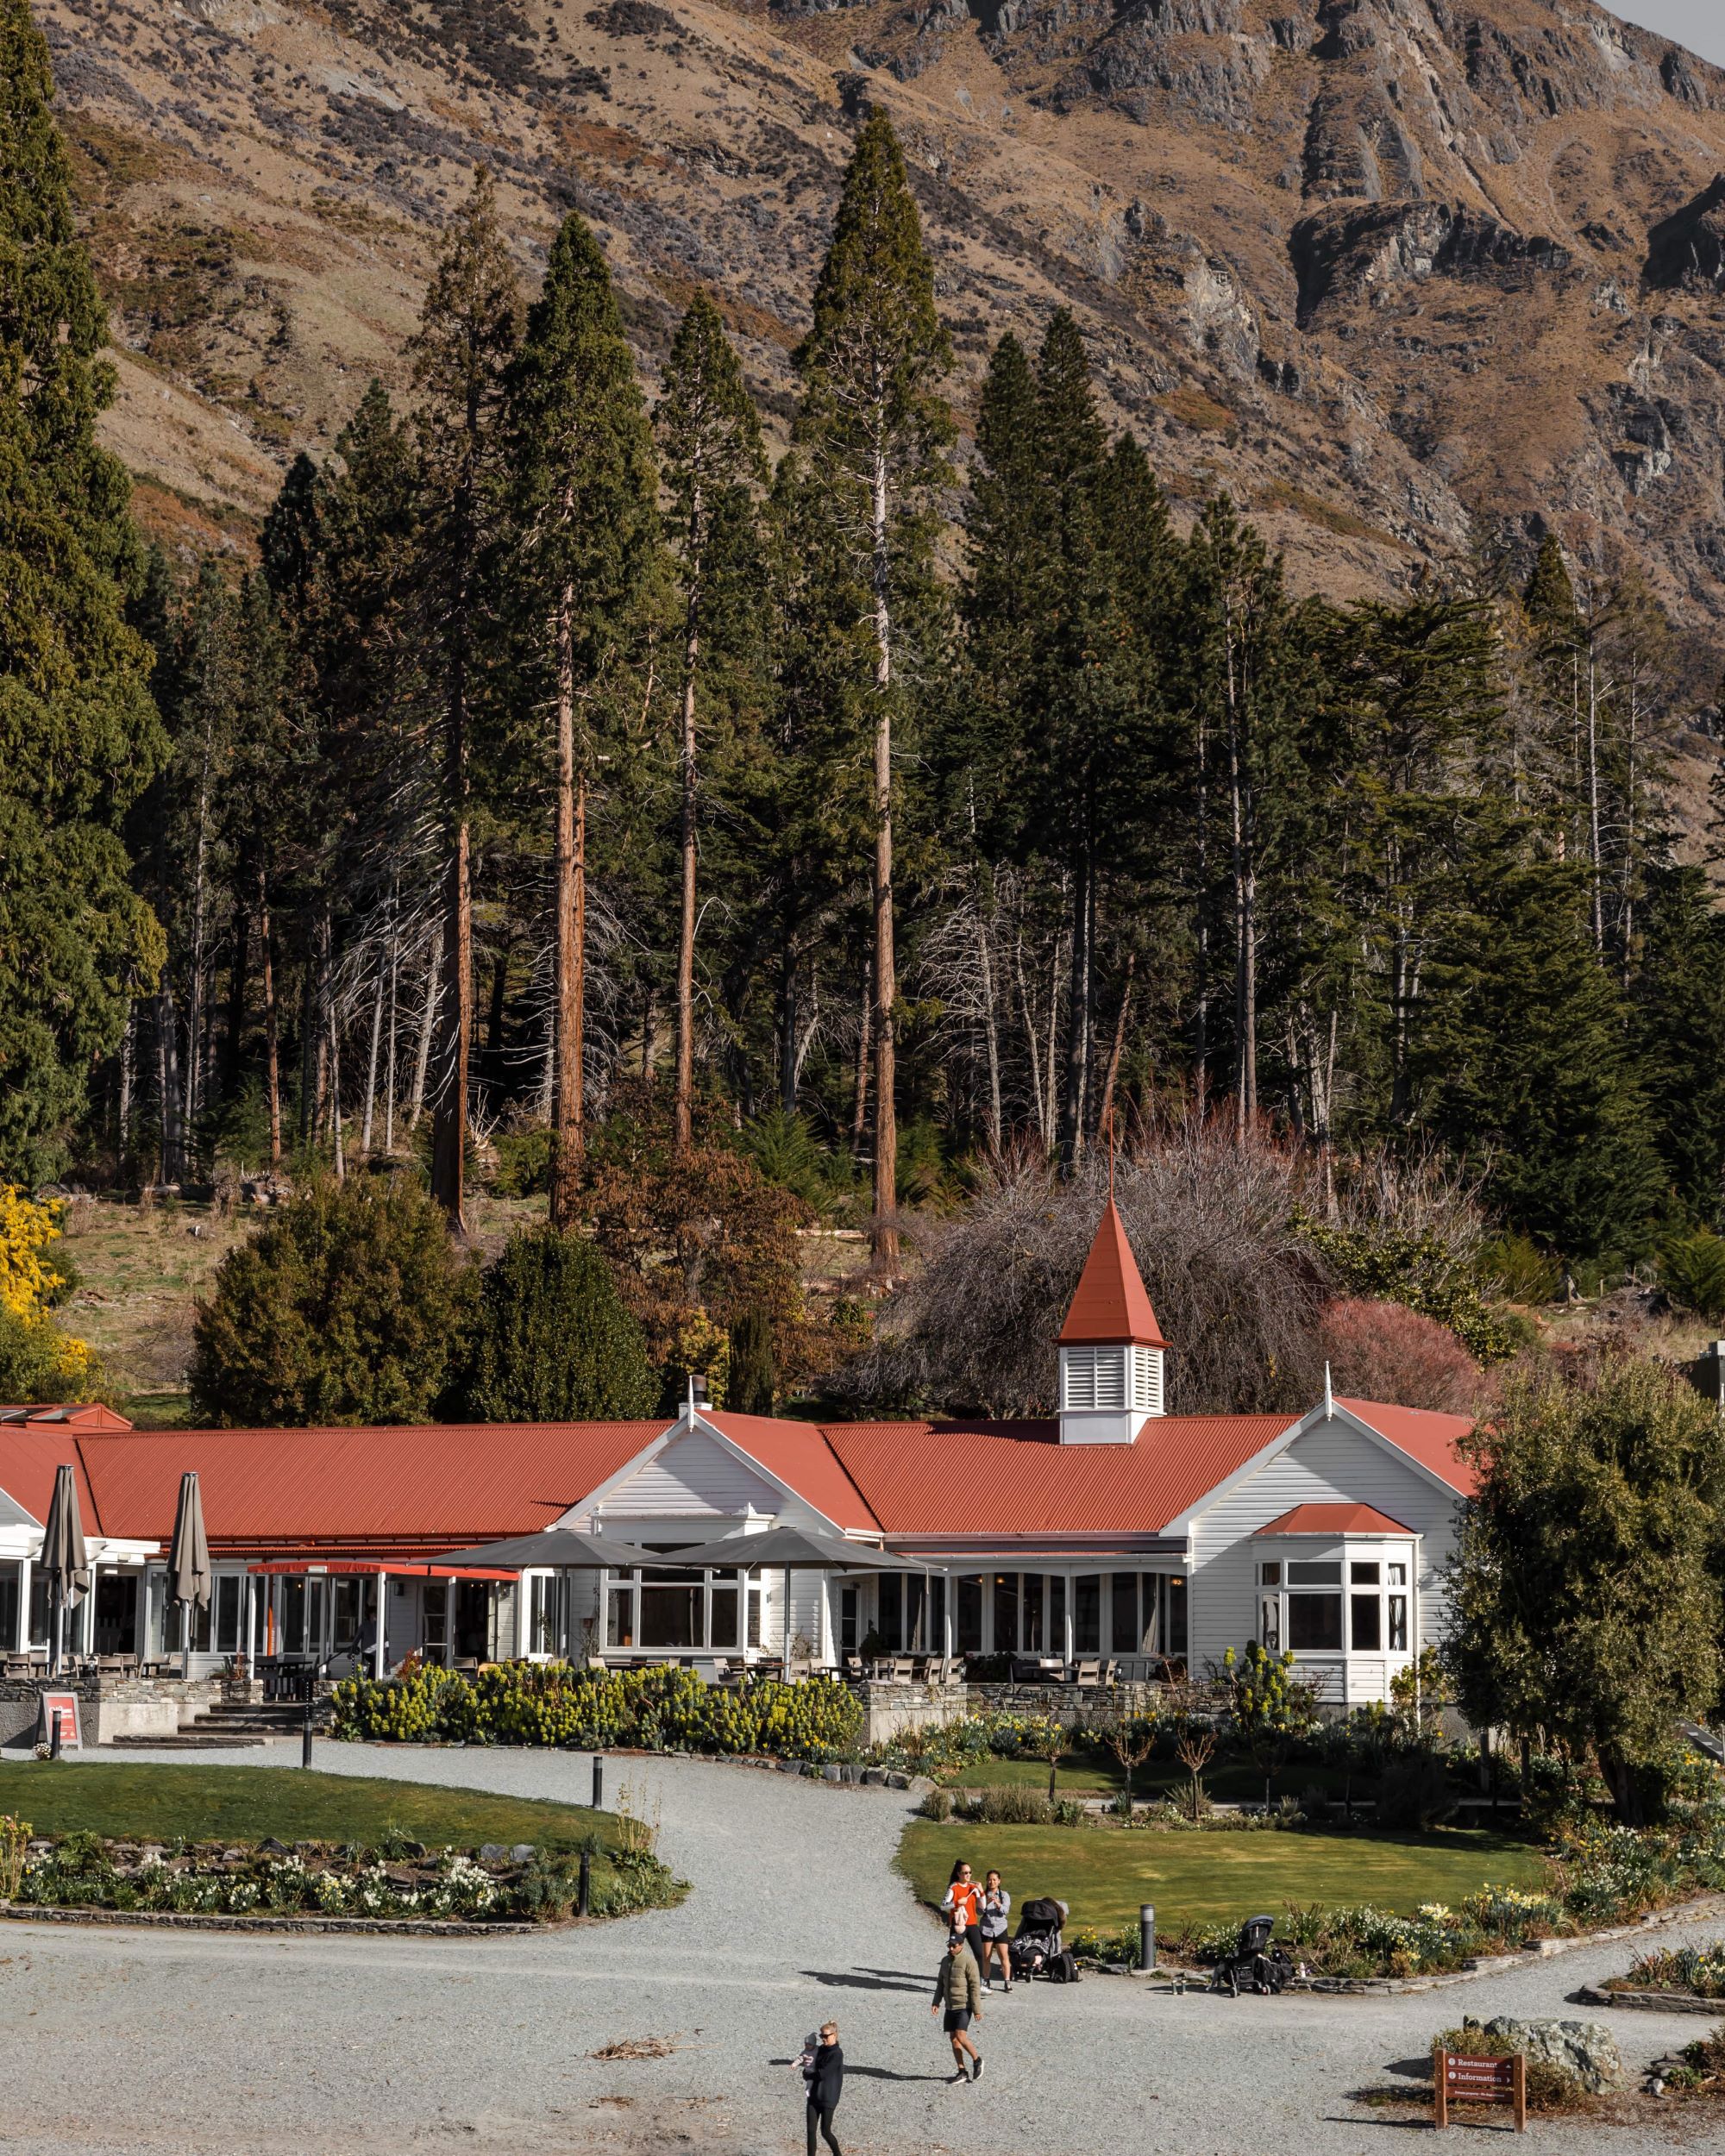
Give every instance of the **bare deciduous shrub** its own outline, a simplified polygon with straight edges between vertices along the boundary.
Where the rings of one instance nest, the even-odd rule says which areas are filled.
[[[1275,1410],[1308,1406],[1322,1384],[1316,1319],[1330,1284],[1321,1264],[1302,1242],[1296,1218],[1304,1171],[1298,1156],[1263,1135],[1237,1144],[1230,1128],[1192,1118],[1154,1133],[1115,1168],[1115,1197],[1164,1336],[1176,1348],[1168,1363],[1169,1407],[1175,1412]],[[918,1402],[949,1413],[1011,1417],[1051,1414],[1057,1400],[1056,1334],[1087,1255],[1107,1191],[1107,1161],[1094,1157],[1065,1181],[1038,1157],[1020,1156],[996,1167],[963,1219],[949,1225],[906,1221],[906,1231],[922,1238],[926,1266],[882,1311],[875,1343],[850,1371],[850,1389],[874,1402]]]
[[[1433,1319],[1399,1303],[1344,1298],[1325,1306],[1319,1332],[1336,1391],[1378,1401],[1462,1414],[1476,1412],[1484,1385],[1484,1373],[1450,1330]]]

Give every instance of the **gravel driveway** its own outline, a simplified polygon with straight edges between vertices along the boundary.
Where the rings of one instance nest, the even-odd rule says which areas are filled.
[[[1443,2024],[1469,2014],[1569,2012],[1565,1995],[1622,1965],[1618,1945],[1443,1993],[1366,2002],[1151,1997],[1130,1980],[1095,1978],[1068,1990],[1041,1985],[991,2002],[980,2034],[989,2069],[982,2087],[954,2087],[928,2000],[942,1934],[889,1866],[907,1810],[902,1793],[836,1788],[708,1763],[611,1760],[607,1794],[629,1782],[640,1805],[662,1807],[662,1852],[695,1887],[684,1908],[536,1938],[485,1941],[235,1936],[8,1923],[0,1932],[0,2147],[54,2156],[113,2150],[260,2152],[408,2149],[657,2151],[693,2147],[718,2156],[760,2156],[802,2146],[801,2089],[787,2062],[807,2029],[836,2017],[850,2067],[837,2128],[848,2153],[987,2149],[1001,2156],[1234,2156],[1250,2145],[1339,2156],[1395,2146],[1407,2127],[1348,2101],[1354,2089],[1393,2084]],[[580,1802],[591,1789],[587,1757],[523,1751],[418,1752],[321,1744],[319,1767]],[[1672,2147],[1675,2115],[1648,2108],[1645,2124],[1584,2133],[1535,2125],[1528,2146],[1608,2147],[1630,2156]],[[1613,2018],[1632,2064],[1694,2037],[1705,2022],[1627,2012]],[[172,1756],[288,1772],[298,1750]],[[656,2038],[675,2046],[662,2058],[597,2059],[602,2047]],[[1704,2147],[1700,2120],[1677,2140]]]

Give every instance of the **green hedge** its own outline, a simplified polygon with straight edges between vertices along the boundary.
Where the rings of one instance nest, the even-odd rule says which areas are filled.
[[[792,1683],[749,1679],[737,1689],[706,1685],[694,1671],[666,1665],[601,1673],[557,1664],[511,1663],[482,1670],[474,1677],[431,1666],[383,1683],[358,1676],[336,1689],[334,1735],[345,1739],[417,1742],[455,1741],[592,1749],[690,1750],[727,1754],[769,1753],[822,1763],[852,1752],[862,1727],[862,1706],[842,1683],[819,1676]]]

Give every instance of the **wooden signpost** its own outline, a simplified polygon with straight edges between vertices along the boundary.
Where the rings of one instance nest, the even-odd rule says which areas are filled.
[[[1452,2103],[1512,2105],[1515,2132],[1526,2131],[1526,2054],[1518,2053],[1509,2059],[1478,2057],[1439,2048],[1434,2054],[1434,2128],[1445,2128],[1450,2124],[1449,2109]]]

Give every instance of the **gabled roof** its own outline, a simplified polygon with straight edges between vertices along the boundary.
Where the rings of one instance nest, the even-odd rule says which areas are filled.
[[[57,1426],[85,1430],[118,1432],[132,1429],[132,1422],[101,1401],[60,1404],[0,1405],[0,1426]]]
[[[1055,1422],[828,1425],[826,1438],[887,1535],[1049,1535],[1155,1534],[1290,1426],[1284,1414],[1153,1418],[1132,1445],[1062,1445]]]
[[[1059,1337],[1059,1345],[1132,1344],[1166,1348],[1113,1199],[1108,1199]]]
[[[1456,1448],[1459,1439],[1470,1434],[1476,1426],[1474,1418],[1338,1395],[1336,1403],[1464,1496],[1471,1496],[1477,1486],[1477,1475],[1471,1464],[1462,1458]]]
[[[788,1488],[843,1531],[875,1532],[881,1526],[820,1426],[790,1420],[701,1410],[699,1417],[751,1457],[774,1478]]]
[[[1295,1507],[1253,1532],[1259,1536],[1320,1535],[1336,1537],[1350,1535],[1408,1536],[1414,1532],[1367,1504],[1305,1503]]]
[[[171,1536],[181,1474],[198,1471],[209,1536],[216,1545],[446,1548],[534,1531],[549,1524],[662,1432],[664,1421],[407,1426],[289,1430],[184,1430],[74,1437],[69,1431],[0,1428],[0,1485],[41,1520],[61,1457],[76,1466],[86,1531],[164,1541]]]

